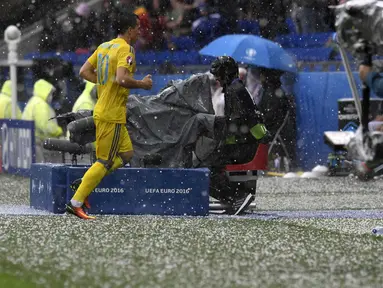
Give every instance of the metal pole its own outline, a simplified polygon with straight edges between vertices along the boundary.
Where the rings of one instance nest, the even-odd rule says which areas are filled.
[[[12,119],[16,119],[17,117],[17,76],[17,69],[16,64],[10,64],[10,76],[12,91]]]
[[[361,121],[362,127],[364,133],[367,133],[369,129],[368,127],[369,119],[370,101],[370,89],[364,82],[362,90],[363,94],[362,111],[362,117]]]
[[[362,91],[363,98],[362,107],[362,116],[361,121],[363,132],[366,133],[368,132],[369,115],[370,109],[370,89],[365,82],[363,82]],[[370,55],[368,55],[369,59],[368,60],[369,63],[372,63],[372,56]]]
[[[12,94],[12,118],[15,119],[17,118],[17,67],[18,57],[17,53],[18,43],[20,42],[21,34],[20,30],[14,25],[10,25],[4,32],[4,39],[6,43],[7,41],[8,47],[8,64],[10,68],[10,75]]]
[[[353,77],[352,73],[347,56],[346,52],[342,46],[338,43],[338,45],[340,52],[343,64],[345,68],[348,80],[351,90],[358,116],[361,124],[362,122],[362,108],[361,103],[357,89],[354,77]]]

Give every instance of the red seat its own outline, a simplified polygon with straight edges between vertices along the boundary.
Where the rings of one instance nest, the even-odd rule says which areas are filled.
[[[235,164],[227,165],[225,170],[228,172],[233,171],[246,171],[253,170],[251,171],[258,170],[267,170],[268,164],[268,145],[264,144],[259,144],[257,151],[252,161],[247,163],[241,164]]]

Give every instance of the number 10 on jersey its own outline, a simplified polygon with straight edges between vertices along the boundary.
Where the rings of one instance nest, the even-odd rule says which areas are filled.
[[[105,55],[105,56],[100,53],[97,58],[98,60],[97,67],[97,71],[98,83],[101,85],[105,85],[108,79],[108,75],[109,59],[109,55]]]

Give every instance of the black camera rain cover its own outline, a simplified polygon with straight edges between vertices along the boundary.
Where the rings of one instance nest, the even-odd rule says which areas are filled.
[[[159,94],[152,96],[146,96],[130,95],[127,106],[127,126],[134,148],[134,156],[131,162],[132,166],[137,167],[142,166],[142,159],[147,155],[159,153],[162,157],[161,167],[192,167],[192,153],[198,140],[205,137],[214,138],[214,123],[215,117],[211,98],[210,81],[208,75],[204,74],[196,74],[185,80],[179,80],[171,81]]]
[[[358,50],[362,44],[368,43],[374,48],[374,52],[379,54],[383,52],[383,1],[371,0],[352,0],[335,7],[336,19],[336,27],[338,39],[341,45],[350,51],[354,56],[358,54]]]

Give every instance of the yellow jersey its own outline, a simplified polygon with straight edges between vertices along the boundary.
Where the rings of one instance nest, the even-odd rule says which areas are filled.
[[[126,124],[126,108],[129,90],[119,85],[116,81],[116,73],[118,67],[124,67],[128,69],[130,76],[132,76],[136,70],[136,65],[134,48],[128,44],[123,38],[117,38],[101,44],[89,58],[88,61],[96,70],[97,76],[97,85],[98,99],[94,109],[94,118],[101,121]]]

